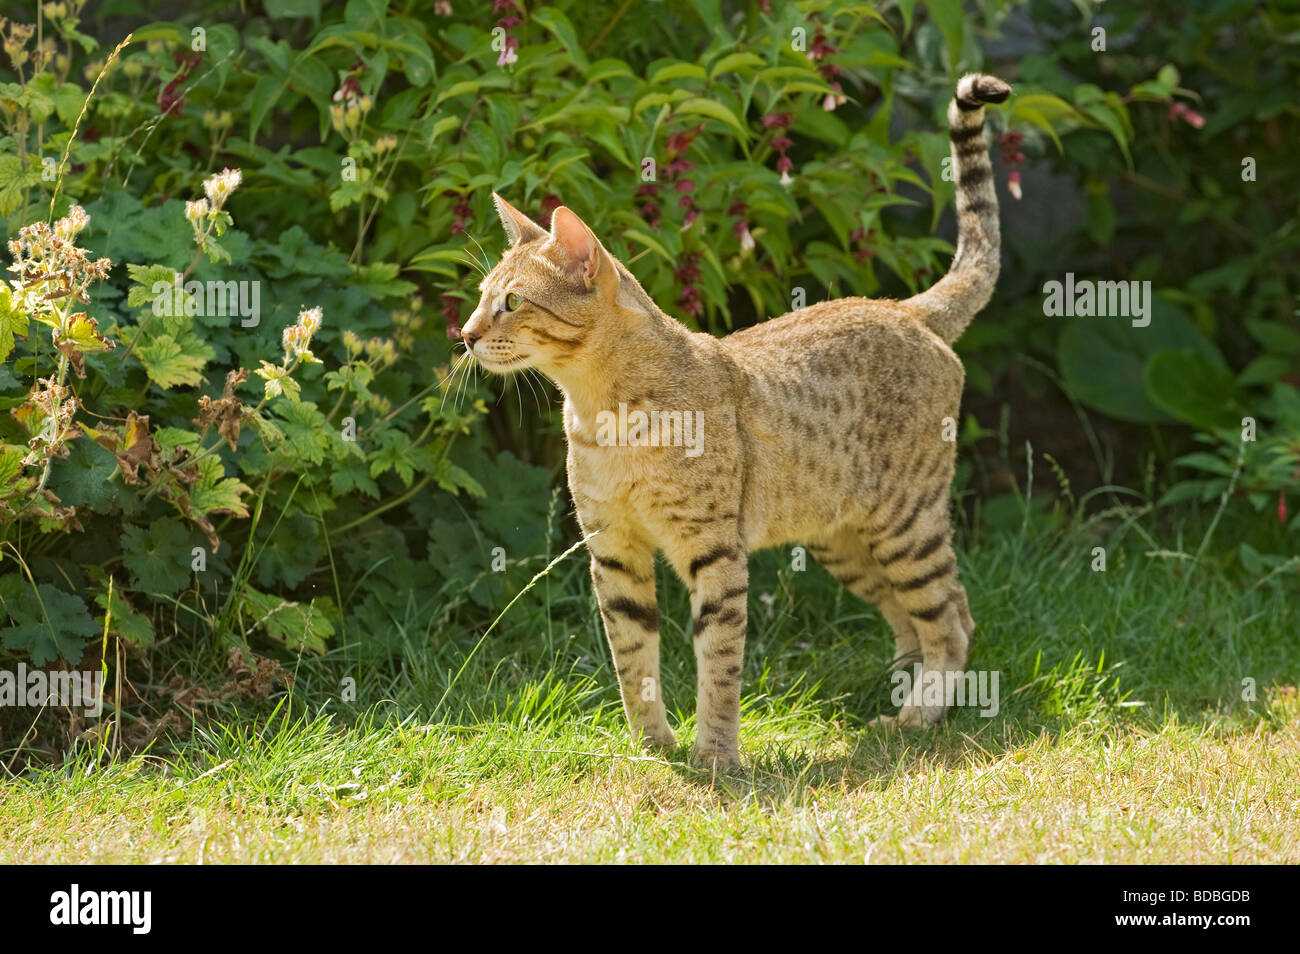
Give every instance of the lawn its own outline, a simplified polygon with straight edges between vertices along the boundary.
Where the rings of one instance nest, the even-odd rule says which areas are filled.
[[[1299,558],[1254,577],[1195,540],[1126,519],[1063,532],[1040,529],[977,534],[960,542],[963,576],[977,624],[971,668],[1000,672],[1000,709],[992,718],[966,707],[920,735],[865,725],[890,707],[889,640],[880,616],[838,589],[816,565],[793,572],[788,554],[766,553],[753,560],[740,770],[716,776],[688,764],[694,682],[685,591],[664,574],[666,692],[682,747],[665,759],[632,750],[597,625],[581,552],[557,563],[488,633],[419,628],[414,619],[393,623],[406,649],[394,664],[357,667],[348,647],[299,662],[292,692],[253,710],[220,704],[186,734],[138,755],[106,760],[92,743],[57,768],[28,768],[0,785],[1,862],[185,862],[1058,862],[1155,863],[1300,862]],[[338,700],[340,673],[359,673],[355,703]],[[1092,570],[1098,545],[1107,547],[1107,570]]]

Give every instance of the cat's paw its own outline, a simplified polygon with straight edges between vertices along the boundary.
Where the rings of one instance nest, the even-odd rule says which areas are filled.
[[[941,706],[924,706],[906,705],[901,708],[897,716],[897,722],[901,727],[911,730],[918,730],[934,726],[943,719],[946,709]]]
[[[726,749],[711,747],[703,747],[698,745],[692,750],[691,761],[700,767],[716,771],[739,768],[741,764],[738,749]]]
[[[903,706],[896,715],[879,715],[868,723],[869,727],[899,728],[905,730],[914,731],[932,727],[942,720],[945,712],[943,707]]]
[[[639,740],[642,749],[648,751],[671,750],[677,748],[677,740],[672,730],[666,726],[653,730],[644,730],[640,733]]]

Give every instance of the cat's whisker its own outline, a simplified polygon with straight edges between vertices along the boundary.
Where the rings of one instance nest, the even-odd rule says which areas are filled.
[[[467,347],[458,361],[453,362],[453,367],[447,379],[449,383],[443,394],[440,410],[444,407],[449,393],[452,397],[452,405],[454,410],[459,410],[459,394],[461,390],[468,382],[472,367],[477,364]]]
[[[547,381],[538,369],[533,367],[525,368],[525,374],[537,380],[542,398],[545,402],[547,412],[551,407],[550,391],[547,387]],[[539,404],[539,417],[545,415]]]
[[[487,274],[482,264],[466,254],[460,257],[460,260],[471,267],[477,274],[483,275]]]
[[[490,270],[490,258],[486,251],[476,237],[467,233],[467,238],[475,244],[483,255],[483,266],[484,274],[487,274]]]
[[[535,405],[540,419],[543,414],[541,404],[529,373],[536,370],[531,367],[524,367],[518,377],[522,378],[524,382],[528,387],[534,399]],[[522,407],[521,409],[521,426],[522,424]]]

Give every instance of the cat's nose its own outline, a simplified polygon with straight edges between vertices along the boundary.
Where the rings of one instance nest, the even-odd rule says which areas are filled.
[[[465,342],[468,348],[472,349],[474,345],[481,337],[481,335],[466,329],[462,331],[462,338]]]

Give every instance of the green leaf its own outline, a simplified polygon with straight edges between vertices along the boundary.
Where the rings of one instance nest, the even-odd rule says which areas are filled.
[[[676,107],[673,115],[700,115],[720,120],[733,128],[740,133],[742,140],[748,140],[748,131],[733,111],[717,101],[700,98],[693,98],[685,101]]]
[[[566,15],[554,7],[541,7],[530,13],[530,20],[543,26],[556,36],[576,66],[585,73],[588,68],[588,62],[573,26]]]
[[[173,287],[177,273],[173,268],[157,264],[147,265],[128,263],[126,267],[133,284],[129,290],[127,303],[131,307],[152,306],[158,295],[153,288],[160,283],[166,283],[169,287]]]
[[[24,337],[28,334],[29,320],[27,315],[13,307],[11,291],[7,284],[0,283],[0,361],[5,361],[15,346],[15,337]]]
[[[622,235],[625,240],[637,242],[649,248],[661,257],[667,261],[672,261],[673,257],[659,241],[647,233],[636,229],[624,229]]]
[[[106,587],[95,594],[95,603],[107,613],[96,618],[95,623],[97,632],[102,633],[104,629],[106,616],[108,620],[108,632],[120,637],[130,645],[142,649],[152,646],[155,638],[152,625],[147,617],[135,610],[127,600],[121,590],[115,587],[110,595]]]
[[[925,5],[943,37],[948,51],[950,66],[955,70],[961,61],[962,51],[965,40],[965,20],[960,0],[924,0]]]
[[[647,82],[651,85],[658,85],[673,79],[688,77],[694,79],[704,80],[708,78],[708,74],[705,69],[697,64],[684,62],[677,62],[662,67],[649,77]]]
[[[1262,345],[1271,352],[1294,357],[1300,355],[1300,334],[1277,321],[1270,321],[1259,319],[1247,319],[1246,324],[1249,333]],[[4,347],[0,343],[0,350]]]
[[[117,468],[116,460],[110,451],[89,440],[79,440],[72,443],[69,457],[55,471],[55,489],[63,504],[106,513],[119,495],[128,496],[130,492],[125,486],[112,480]]]
[[[135,352],[144,367],[150,380],[164,389],[180,386],[195,386],[200,383],[202,371],[208,361],[215,357],[215,351],[192,332],[187,331],[182,333],[179,340],[168,334],[160,335],[138,347]]]
[[[714,64],[708,74],[710,79],[714,79],[726,73],[733,72],[749,72],[751,68],[763,66],[766,62],[763,58],[752,52],[745,51],[729,54],[722,57]]]
[[[243,495],[251,493],[251,488],[236,478],[225,476],[223,465],[217,457],[210,455],[199,460],[197,464],[201,478],[189,488],[189,503],[191,512],[198,517],[214,514],[229,514],[246,518],[249,512],[243,502]]]
[[[47,583],[41,583],[35,591],[25,587],[15,600],[5,600],[4,608],[13,624],[0,631],[0,640],[7,649],[26,653],[35,666],[44,666],[61,657],[74,665],[81,660],[86,641],[97,635],[97,628],[83,599]]]
[[[147,527],[130,526],[123,533],[123,565],[132,573],[132,589],[162,596],[173,596],[190,582],[193,542],[190,533],[182,523],[171,517],[152,520]]]
[[[1191,454],[1181,456],[1173,462],[1178,465],[1189,467],[1223,476],[1231,476],[1234,472],[1234,465],[1223,458],[1206,452],[1196,452]]]
[[[1168,412],[1149,397],[1144,376],[1147,361],[1161,351],[1184,348],[1202,351],[1211,361],[1217,353],[1182,309],[1156,296],[1150,306],[1150,324],[1145,327],[1133,327],[1130,319],[1118,317],[1045,317],[1040,320],[1067,322],[1058,340],[1058,363],[1066,390],[1082,403],[1111,417],[1142,423],[1168,422]]]
[[[1227,368],[1190,350],[1172,350],[1153,355],[1145,369],[1145,382],[1148,395],[1155,404],[1176,418],[1205,430],[1239,425],[1243,412],[1236,390],[1235,379]]]
[[[336,615],[333,602],[325,597],[315,597],[306,605],[262,592],[246,585],[242,594],[241,607],[247,623],[246,633],[255,627],[263,628],[272,639],[282,643],[289,649],[317,653],[323,652],[326,642],[333,636],[334,628],[327,615]]]

